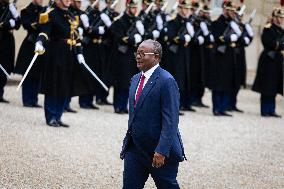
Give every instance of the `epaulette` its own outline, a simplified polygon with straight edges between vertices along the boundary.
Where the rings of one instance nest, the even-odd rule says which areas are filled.
[[[270,28],[272,25],[270,22],[266,24],[264,28]]]
[[[123,41],[126,43],[128,43],[128,41],[129,37],[125,36],[127,37],[123,37],[122,40]]]
[[[177,16],[178,15],[173,15],[175,16],[171,16],[171,20],[169,21],[174,20],[175,20]]]
[[[50,9],[45,12],[40,14],[39,19],[39,24],[46,24],[49,20],[49,13],[55,9],[53,8]]]

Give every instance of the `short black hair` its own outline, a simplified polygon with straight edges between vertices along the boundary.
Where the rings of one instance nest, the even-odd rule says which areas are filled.
[[[162,47],[160,43],[158,41],[150,39],[148,39],[142,42],[149,43],[153,44],[154,49],[153,49],[155,54],[159,54],[160,58],[162,57]]]

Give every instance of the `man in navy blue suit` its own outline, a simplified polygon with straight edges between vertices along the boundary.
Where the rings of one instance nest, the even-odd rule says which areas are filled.
[[[178,128],[179,118],[179,90],[176,82],[172,76],[166,71],[162,69],[159,65],[162,55],[162,48],[159,42],[151,40],[146,40],[139,45],[136,55],[137,67],[142,71],[131,79],[131,84],[129,94],[129,114],[128,129],[123,142],[122,150],[120,156],[124,161],[123,184],[123,189],[142,189],[150,173],[158,189],[175,189],[179,187],[176,177],[177,177],[179,163],[185,159],[183,146]]]

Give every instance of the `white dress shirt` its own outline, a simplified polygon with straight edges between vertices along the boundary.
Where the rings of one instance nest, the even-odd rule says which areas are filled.
[[[146,84],[151,76],[154,72],[156,69],[157,68],[159,67],[159,64],[156,65],[144,73],[143,71],[142,74],[142,75],[146,76],[145,77],[144,83],[143,86],[142,90]],[[136,95],[141,81],[141,77],[140,76],[140,80],[136,90],[135,97],[135,101],[136,99]]]

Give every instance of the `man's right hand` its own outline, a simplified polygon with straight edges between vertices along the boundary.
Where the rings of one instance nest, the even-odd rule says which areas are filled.
[[[40,55],[44,54],[45,50],[43,46],[41,41],[37,41],[39,42],[36,42],[35,47],[35,52],[39,54]]]

